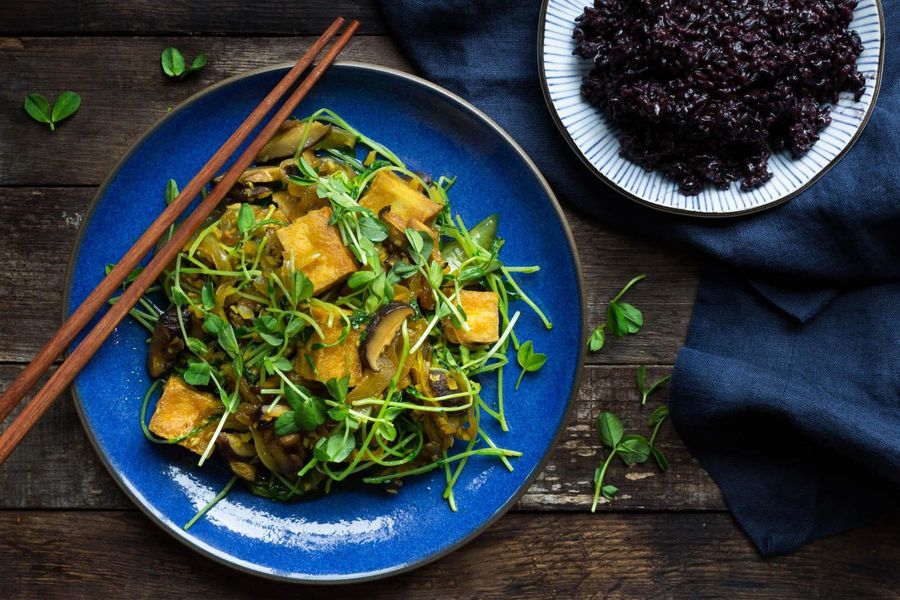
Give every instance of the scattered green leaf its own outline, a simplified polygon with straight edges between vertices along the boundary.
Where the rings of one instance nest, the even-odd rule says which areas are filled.
[[[610,448],[615,448],[621,440],[624,434],[624,428],[622,423],[616,415],[610,412],[601,412],[597,418],[597,424],[600,441],[606,446]]]
[[[637,368],[636,377],[637,390],[642,394],[641,404],[644,405],[649,397],[651,395],[663,385],[670,381],[672,375],[666,375],[652,384],[648,388],[646,381],[646,367],[642,365]]]
[[[81,102],[81,97],[73,91],[65,91],[58,96],[52,107],[45,97],[37,93],[29,93],[26,97],[24,104],[24,109],[34,120],[48,125],[51,131],[55,130],[56,124],[72,115],[79,109]]]
[[[592,352],[597,352],[603,348],[605,341],[605,330],[606,324],[601,322],[593,331],[589,339],[589,347]]]
[[[621,300],[625,293],[638,282],[647,277],[642,274],[629,281],[625,286],[608,304],[606,315],[606,322],[598,325],[593,331],[588,341],[589,348],[593,353],[602,349],[605,343],[607,331],[616,337],[635,334],[642,328],[644,321],[641,311],[634,306]]]
[[[202,69],[207,64],[207,56],[204,52],[196,56],[189,67],[186,68],[184,57],[178,49],[172,47],[168,47],[163,50],[161,54],[161,65],[164,73],[171,78],[182,78],[192,72]]]

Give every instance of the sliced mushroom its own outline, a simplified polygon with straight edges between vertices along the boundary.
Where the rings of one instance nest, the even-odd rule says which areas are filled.
[[[151,377],[158,378],[170,371],[177,361],[177,356],[184,348],[184,341],[181,335],[181,330],[178,318],[177,308],[174,304],[165,312],[159,318],[152,334],[147,361],[148,370]],[[186,306],[181,313],[186,329],[190,329],[192,314]]]
[[[244,202],[255,202],[272,196],[273,190],[269,184],[259,184],[249,183],[245,184],[237,183],[228,191],[226,195],[229,199],[238,200]]]
[[[292,157],[284,160],[278,165],[279,171],[279,175],[284,182],[290,183],[290,178],[300,178],[301,176],[297,161]]]
[[[294,121],[292,127],[282,131],[273,137],[260,151],[256,157],[256,162],[263,163],[279,158],[283,158],[294,154],[300,144],[304,143],[304,149],[311,147],[331,132],[331,126],[315,121],[308,128],[305,122]]]
[[[229,468],[239,477],[248,481],[255,481],[257,472],[256,467],[252,462],[256,457],[255,447],[250,433],[240,433],[221,432],[216,440],[216,446],[219,453],[228,464]]]
[[[361,358],[366,366],[373,371],[379,371],[378,360],[387,345],[391,343],[405,320],[415,314],[414,309],[408,304],[400,302],[391,302],[380,308],[369,322],[365,330],[365,338],[360,347]]]
[[[231,461],[245,461],[255,456],[255,448],[250,434],[246,433],[242,434],[226,432],[221,432],[216,441],[217,447],[226,460]]]
[[[263,166],[261,167],[251,167],[244,171],[238,178],[238,182],[245,184],[250,183],[258,184],[259,183],[272,183],[281,181],[281,169],[276,166]]]

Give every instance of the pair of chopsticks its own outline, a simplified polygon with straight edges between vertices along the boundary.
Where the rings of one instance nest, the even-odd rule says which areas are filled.
[[[29,431],[87,363],[129,311],[172,261],[249,165],[263,146],[274,134],[340,53],[360,26],[354,19],[346,28],[334,44],[291,94],[286,101],[200,204],[188,217],[90,332],[60,366],[0,437],[0,465],[6,460]],[[345,20],[338,17],[184,188],[177,197],[157,218],[11,384],[0,399],[0,422],[4,421],[27,393],[52,366],[55,360],[107,302],[181,214],[201,192],[269,112],[298,80],[343,26]]]

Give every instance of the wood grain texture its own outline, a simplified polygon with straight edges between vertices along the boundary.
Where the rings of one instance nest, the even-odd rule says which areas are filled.
[[[197,2],[193,0],[170,0],[163,2],[152,0],[28,0],[24,2],[0,2],[0,34],[38,34],[47,33],[60,34],[111,33],[135,35],[162,34],[191,34],[202,31],[207,34],[294,35],[318,35],[336,16],[361,19],[363,34],[386,34],[385,25],[374,2],[363,0],[305,0],[301,2],[221,0],[214,3]]]
[[[0,470],[0,509],[51,508],[100,509],[132,507],[107,473],[90,445],[78,419],[70,396],[66,394],[48,412]],[[634,367],[591,367],[587,368],[571,422],[545,469],[515,507],[519,510],[557,510],[586,511],[590,506],[592,490],[591,480],[596,464],[607,455],[597,438],[594,420],[600,410],[612,410],[621,417],[630,431],[647,433],[647,419],[652,409],[667,398],[665,389],[642,408],[634,384]],[[705,472],[688,453],[669,423],[661,429],[658,444],[671,462],[671,469],[664,474],[652,463],[627,468],[617,460],[612,464],[606,480],[622,489],[617,502],[601,504],[601,511],[718,510],[725,509],[718,489]],[[4,390],[21,365],[0,365],[0,390]],[[140,435],[138,421],[140,398],[134,398],[134,435]],[[666,367],[655,367],[648,370],[650,377],[657,378],[669,371]],[[509,412],[511,427],[516,427],[516,414],[511,400]],[[147,444],[147,453],[160,450]]]
[[[684,338],[697,283],[694,258],[690,254],[626,237],[569,213],[583,264],[591,323],[602,320],[605,302],[633,275],[646,271],[651,279],[632,290],[628,299],[644,311],[648,323],[640,335],[611,342],[602,353],[591,356],[571,423],[546,469],[513,511],[467,547],[423,569],[382,582],[339,589],[288,587],[235,573],[185,549],[133,509],[101,465],[80,426],[70,397],[61,399],[0,471],[0,598],[274,597],[473,598],[899,598],[900,519],[884,520],[863,529],[812,544],[789,557],[762,561],[726,512],[717,488],[687,453],[668,423],[660,440],[673,466],[665,475],[648,465],[625,470],[618,462],[608,476],[622,489],[620,500],[587,514],[592,470],[601,456],[592,421],[599,410],[616,410],[629,428],[642,429],[650,409],[640,409],[633,385],[634,365],[651,363],[653,378],[668,371]],[[298,3],[172,0],[30,0],[0,3],[0,212],[0,259],[6,267],[0,271],[0,391],[30,357],[58,324],[64,275],[75,234],[97,186],[137,137],[178,102],[223,78],[274,63],[294,60],[336,15],[360,18],[365,35],[386,31],[372,0],[304,0]],[[82,109],[52,134],[21,110],[25,94],[35,90],[51,97],[70,88],[84,97]],[[411,70],[388,37],[358,37],[347,51],[347,58]],[[207,51],[210,65],[182,81],[170,81],[160,72],[159,53],[167,46],[178,46],[189,58]]]
[[[150,598],[272,598],[301,596],[306,599],[359,598],[385,599],[410,598],[546,599],[551,598],[732,598],[897,598],[900,519],[884,520],[848,534],[815,542],[791,556],[762,561],[726,514],[609,514],[596,517],[578,514],[509,514],[463,549],[411,573],[372,583],[338,587],[301,587],[267,581],[231,571],[188,550],[135,512],[7,512],[0,513],[0,597],[11,599]]]
[[[0,89],[0,185],[98,185],[136,138],[174,106],[213,83],[240,73],[278,63],[297,61],[315,37],[269,38],[117,38],[95,37],[61,38],[8,38],[0,38],[0,74],[4,74],[4,84]],[[74,90],[82,96],[81,109],[53,132],[29,118],[22,108],[28,92],[39,92],[54,98],[63,90]],[[371,62],[408,70],[408,64],[388,38],[360,36],[354,39],[341,56],[341,60]],[[208,53],[209,61],[205,68],[179,81],[164,76],[160,66],[160,51],[171,45],[177,45],[189,60],[201,52]]]
[[[0,296],[3,300],[4,316],[0,320],[0,362],[27,362],[60,323],[62,293],[67,265],[78,230],[88,205],[96,193],[95,188],[0,188],[0,211],[6,217],[0,221],[0,263],[6,267],[0,271]],[[639,273],[648,273],[648,280],[633,288],[627,299],[645,312],[646,325],[639,335],[610,340],[602,353],[588,354],[590,364],[673,364],[685,337],[697,283],[695,263],[690,254],[622,235],[568,211],[567,215],[575,236],[584,270],[589,319],[592,325],[603,319],[606,303],[631,277]]]

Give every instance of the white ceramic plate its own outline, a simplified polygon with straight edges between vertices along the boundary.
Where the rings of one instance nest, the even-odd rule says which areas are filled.
[[[706,216],[729,216],[762,210],[790,199],[811,185],[846,153],[862,131],[874,107],[881,78],[883,58],[883,17],[880,0],[860,0],[851,26],[860,36],[864,49],[858,60],[859,69],[867,81],[866,91],[858,102],[849,94],[843,94],[832,112],[832,123],[820,133],[820,139],[804,157],[794,160],[785,152],[774,153],[769,162],[773,177],[761,187],[745,192],[741,191],[737,181],[724,191],[708,185],[698,196],[685,196],[679,192],[676,183],[657,172],[649,172],[619,155],[619,143],[614,130],[607,123],[601,112],[586,101],[579,92],[582,79],[593,64],[574,55],[575,42],[572,36],[576,18],[592,0],[544,0],[539,30],[538,57],[543,90],[552,115],[569,144],[586,165],[605,182],[632,199],[666,211]]]

